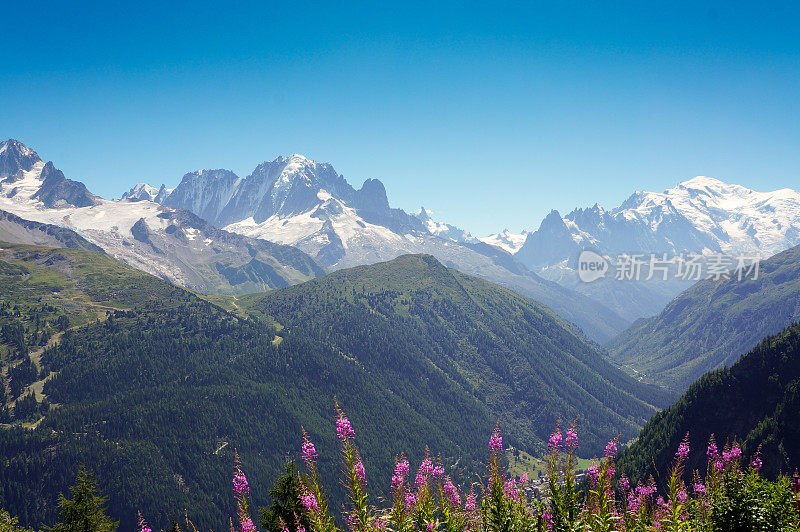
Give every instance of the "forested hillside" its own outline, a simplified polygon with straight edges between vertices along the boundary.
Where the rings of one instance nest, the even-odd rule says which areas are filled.
[[[572,419],[580,415],[582,429],[587,433],[580,451],[588,454],[600,449],[610,434],[621,432],[626,439],[635,436],[639,425],[655,411],[644,402],[665,407],[668,394],[630,379],[606,362],[599,347],[586,340],[577,328],[561,319],[547,308],[509,290],[445,267],[428,255],[408,255],[388,262],[346,270],[278,291],[240,298],[239,305],[246,311],[293,333],[316,338],[354,357],[374,374],[382,374],[387,382],[400,384],[396,392],[412,405],[419,400],[417,384],[426,366],[437,368],[482,402],[508,427],[508,432],[530,447],[544,441],[558,418]]]
[[[701,281],[685,291],[655,317],[637,322],[629,329],[608,344],[613,360],[635,370],[650,380],[681,393],[706,372],[733,363],[766,336],[776,334],[800,318],[800,246],[778,254],[762,262],[756,280],[752,276],[739,280],[737,272],[732,272],[729,279]]]
[[[675,405],[657,414],[647,423],[638,440],[620,459],[620,465],[634,480],[643,479],[652,474],[663,480],[678,445],[688,431],[693,451],[689,459],[689,469],[706,470],[706,444],[711,434],[715,435],[720,451],[726,442],[732,442],[736,437],[741,443],[745,457],[751,457],[761,445],[761,456],[765,474],[790,473],[800,466],[800,417],[800,325],[794,325],[776,336],[766,339],[731,367],[708,373],[692,386]]]
[[[604,363],[597,347],[586,342],[577,329],[540,306],[505,289],[448,270],[430,257],[405,257],[386,264],[338,273],[318,284],[307,284],[295,291],[242,299],[263,319],[236,316],[179,288],[97,254],[80,251],[8,246],[3,282],[17,290],[14,300],[71,309],[54,315],[68,315],[67,330],[34,361],[38,380],[23,419],[13,407],[14,424],[0,431],[0,504],[27,524],[53,523],[57,494],[68,486],[81,463],[97,471],[113,517],[130,529],[137,508],[157,523],[167,523],[187,509],[198,527],[219,529],[234,512],[228,480],[236,448],[249,468],[254,489],[262,498],[286,459],[297,450],[302,425],[329,457],[319,465],[326,478],[333,478],[338,466],[329,424],[335,396],[363,432],[362,445],[369,463],[388,477],[376,479],[370,490],[388,485],[392,460],[402,450],[418,461],[427,445],[442,456],[449,469],[465,475],[481,468],[486,436],[500,416],[503,425],[518,417],[508,441],[534,450],[557,417],[586,416],[585,452],[594,452],[604,437],[622,432],[631,437],[654,409],[635,396],[657,403],[659,394],[634,382]],[[26,327],[25,349],[31,350],[31,313],[14,308],[13,318]]]

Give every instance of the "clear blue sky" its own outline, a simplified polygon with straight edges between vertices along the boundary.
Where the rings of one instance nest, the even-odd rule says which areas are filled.
[[[357,187],[369,176],[384,181],[392,204],[413,211],[423,204],[443,219],[481,235],[504,228],[535,228],[552,207],[566,212],[577,206],[616,205],[637,189],[662,190],[695,175],[708,175],[763,190],[800,185],[800,8],[788,2],[757,7],[755,2],[609,2],[487,3],[481,6],[461,2],[312,4],[256,2],[137,2],[5,2],[0,17],[0,136],[20,139],[101,196],[116,197],[137,181],[175,185],[185,172],[199,168],[228,168],[245,177],[260,161],[295,152],[331,163]]]

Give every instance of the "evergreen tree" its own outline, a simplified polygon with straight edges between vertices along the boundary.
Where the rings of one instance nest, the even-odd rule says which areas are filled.
[[[262,527],[269,532],[281,532],[287,528],[291,531],[295,531],[301,527],[311,531],[310,524],[300,505],[301,486],[298,475],[298,469],[294,462],[286,462],[283,475],[278,477],[269,493],[272,499],[272,503],[269,507],[261,509],[261,515]]]
[[[18,517],[13,517],[6,511],[0,508],[0,532],[33,532],[32,530],[21,527],[18,524]]]
[[[61,522],[50,528],[48,532],[115,532],[119,523],[114,521],[106,514],[105,504],[107,499],[101,495],[94,475],[82,466],[78,473],[75,485],[70,488],[71,499],[67,499],[62,493],[59,497],[59,514]]]

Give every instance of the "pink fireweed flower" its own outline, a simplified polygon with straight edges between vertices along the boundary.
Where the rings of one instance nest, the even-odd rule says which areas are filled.
[[[415,486],[419,487],[427,482],[429,476],[433,473],[434,469],[432,462],[429,458],[425,458],[422,462],[416,476],[415,481]]]
[[[306,439],[303,443],[301,449],[303,461],[308,464],[313,463],[318,456],[314,444],[310,440]]]
[[[319,505],[315,495],[309,492],[306,492],[300,495],[300,500],[301,504],[307,512],[315,512],[319,509]]]
[[[548,447],[551,451],[559,449],[561,447],[562,439],[562,435],[559,429],[556,429],[550,436],[548,442]]]
[[[679,490],[677,494],[676,495],[676,499],[681,503],[685,502],[688,498],[688,493],[684,490]]]
[[[516,499],[518,495],[518,488],[515,479],[509,479],[504,482],[504,491],[505,495],[512,499]]]
[[[407,509],[411,510],[415,507],[417,503],[417,499],[414,493],[410,492],[406,494],[405,499],[405,505]]]
[[[694,491],[699,494],[704,495],[707,493],[705,484],[701,483],[695,483],[694,486]]]
[[[366,485],[365,469],[363,464],[361,460],[358,460],[354,466],[354,470],[358,479],[362,484]]]
[[[477,497],[475,493],[471,492],[467,497],[465,503],[464,510],[467,512],[472,512],[476,511]]]
[[[628,511],[634,513],[638,512],[641,506],[641,498],[633,492],[631,492],[628,497],[627,502],[627,507]]]
[[[452,507],[459,507],[461,503],[460,496],[456,487],[452,482],[450,478],[446,478],[442,489],[449,502]]]
[[[604,457],[612,459],[616,456],[618,450],[617,445],[616,439],[609,441],[605,448],[604,453]]]
[[[242,532],[255,532],[256,528],[252,520],[248,517],[244,519],[241,521]]]
[[[553,520],[552,514],[548,512],[544,512],[542,515],[542,519],[544,522],[548,531],[552,530],[553,526],[552,518]]]
[[[679,444],[678,449],[675,455],[675,457],[681,460],[685,460],[689,456],[690,448],[688,441],[686,439]]]
[[[435,524],[433,523],[428,523],[426,526],[426,528],[427,532],[431,532],[434,530]]]
[[[752,461],[751,466],[755,469],[760,471],[762,467],[762,461],[757,455]]]
[[[713,434],[709,441],[707,452],[707,456],[710,461],[715,460],[719,458],[719,452],[713,436]]]
[[[354,432],[352,428],[348,418],[344,414],[340,414],[336,421],[336,425],[337,435],[339,439],[343,442],[350,438],[354,437]]]
[[[234,474],[233,479],[233,490],[234,494],[238,496],[242,496],[249,495],[249,485],[246,477],[243,472],[239,469],[237,469]]]
[[[409,472],[409,464],[408,460],[400,460],[396,462],[394,474],[393,473],[391,484],[392,488],[396,489],[398,487],[404,482]]]
[[[566,450],[570,450],[574,451],[578,445],[578,440],[577,431],[573,429],[569,429],[565,434],[564,442]]]
[[[597,466],[593,465],[587,469],[587,474],[590,479],[595,483],[598,481],[599,477],[599,469]]]
[[[444,475],[444,468],[440,466],[435,466],[432,470],[432,476],[435,477],[440,477]]]
[[[494,430],[490,438],[489,445],[489,451],[494,454],[495,453],[499,453],[502,449],[502,438],[499,426],[497,426]]]
[[[529,474],[526,472],[525,474],[524,472],[520,478],[520,483],[525,484],[527,484],[529,481]]]
[[[741,458],[742,454],[741,448],[738,446],[739,445],[734,443],[729,453],[730,459],[732,461],[738,460]]]
[[[624,491],[628,491],[630,487],[630,483],[628,478],[624,476],[620,478],[619,483],[619,487]]]

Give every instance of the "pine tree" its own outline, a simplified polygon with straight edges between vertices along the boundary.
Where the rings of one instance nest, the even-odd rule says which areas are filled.
[[[306,516],[300,505],[301,486],[298,475],[298,469],[294,462],[287,462],[283,473],[275,482],[269,493],[272,499],[272,503],[269,507],[261,509],[262,528],[271,532],[281,532],[287,529],[293,531],[300,528],[311,529]]]
[[[6,511],[0,508],[0,532],[33,532],[32,530],[21,527],[18,524],[18,518],[12,516]]]
[[[94,475],[82,466],[78,473],[75,485],[70,488],[71,499],[67,499],[62,493],[59,497],[59,514],[61,522],[50,528],[48,532],[115,532],[119,523],[114,521],[106,514],[105,504],[107,499],[101,495]]]

